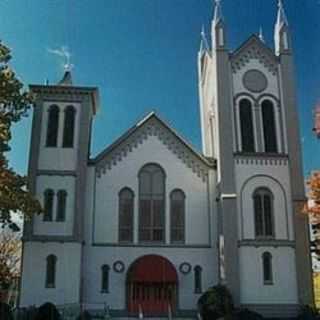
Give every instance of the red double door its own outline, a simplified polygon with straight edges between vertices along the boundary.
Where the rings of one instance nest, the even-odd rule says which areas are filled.
[[[170,312],[174,313],[176,308],[177,290],[177,274],[173,265],[166,259],[160,256],[154,255],[148,255],[137,260],[129,269],[127,277],[127,306],[129,314],[137,315],[142,312],[145,315],[166,315]]]

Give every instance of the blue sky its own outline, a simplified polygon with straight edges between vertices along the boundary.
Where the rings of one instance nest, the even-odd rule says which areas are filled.
[[[0,39],[13,50],[12,64],[21,79],[27,84],[33,83],[42,84],[47,78],[50,83],[56,83],[63,75],[62,61],[56,56],[48,52],[48,48],[58,48],[62,46],[68,46],[72,54],[72,62],[75,66],[73,73],[74,82],[78,85],[87,85],[98,86],[100,91],[102,107],[95,120],[93,136],[92,155],[96,154],[109,144],[148,111],[155,110],[199,150],[201,146],[196,61],[199,45],[201,25],[204,24],[208,34],[213,11],[212,0],[28,0],[0,0]],[[293,38],[296,67],[300,121],[305,173],[320,168],[320,141],[316,140],[311,130],[313,125],[312,109],[320,97],[320,0],[288,0],[284,1]],[[228,41],[230,50],[234,50],[253,33],[257,33],[261,25],[268,45],[273,46],[273,29],[276,17],[276,0],[222,0],[224,16],[228,27]],[[31,121],[31,117],[25,119],[14,128],[10,161],[12,166],[22,173],[26,172],[28,157]]]

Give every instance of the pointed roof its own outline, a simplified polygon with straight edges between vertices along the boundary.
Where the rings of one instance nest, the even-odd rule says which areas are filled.
[[[214,13],[213,22],[215,25],[219,23],[221,21],[223,21],[223,17],[221,5],[221,0],[215,0],[215,8]]]
[[[251,58],[259,59],[271,73],[275,74],[277,71],[277,65],[278,61],[273,51],[255,34],[253,34],[237,49],[233,52],[231,54],[232,69],[235,74],[239,70],[249,62]]]
[[[70,70],[66,70],[63,77],[58,83],[58,85],[63,86],[72,86],[73,84],[71,71]]]
[[[202,25],[201,35],[200,50],[199,49],[200,54],[202,54],[207,51],[208,53],[210,50],[209,45],[207,40],[205,32],[204,25]]]
[[[278,11],[276,25],[276,30],[278,31],[284,26],[288,26],[288,21],[284,8],[282,0],[278,0]]]
[[[157,136],[167,148],[175,154],[180,161],[184,162],[186,166],[192,169],[196,173],[204,179],[209,168],[215,168],[215,163],[213,159],[207,158],[197,151],[173,129],[165,122],[158,117],[155,112],[152,112],[139,121],[125,133],[113,143],[94,158],[89,161],[89,164],[96,166],[97,174],[99,175],[114,166],[120,161],[127,156],[127,154],[140,145],[150,136]]]

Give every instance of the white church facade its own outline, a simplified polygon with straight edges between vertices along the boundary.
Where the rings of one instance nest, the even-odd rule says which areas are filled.
[[[202,153],[197,152],[165,122],[152,112],[136,124],[110,146],[93,159],[89,157],[92,123],[99,107],[99,89],[92,87],[80,87],[73,85],[69,71],[58,85],[30,85],[35,97],[29,168],[30,188],[43,204],[44,213],[25,222],[23,252],[20,306],[39,305],[48,301],[57,305],[78,304],[91,311],[99,311],[107,304],[113,316],[137,316],[138,312],[154,316],[167,315],[169,309],[178,317],[195,315],[198,298],[209,287],[219,283],[226,284],[231,291],[236,305],[245,306],[269,316],[290,316],[296,314],[300,305],[312,303],[311,267],[307,218],[300,213],[305,197],[295,91],[291,39],[284,9],[280,2],[275,29],[275,51],[267,47],[262,38],[253,35],[236,50],[230,53],[227,45],[226,28],[218,1],[212,23],[212,43],[210,47],[203,33],[198,59]]]

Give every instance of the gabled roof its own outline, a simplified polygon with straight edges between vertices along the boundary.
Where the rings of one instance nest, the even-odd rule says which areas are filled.
[[[155,112],[152,112],[139,121],[125,133],[113,143],[94,158],[89,160],[89,164],[96,166],[97,174],[99,175],[106,170],[117,164],[118,161],[122,161],[127,155],[130,152],[150,136],[157,136],[163,143],[170,150],[182,161],[195,172],[200,176],[205,179],[209,168],[215,168],[215,162],[213,159],[205,157],[197,151],[173,129],[164,121],[157,116]]]
[[[245,64],[249,62],[250,59],[259,59],[261,63],[262,63],[272,72],[276,72],[277,69],[278,59],[273,51],[255,34],[252,35],[234,51],[230,55],[230,60],[231,58],[233,72],[236,72],[242,68]]]

